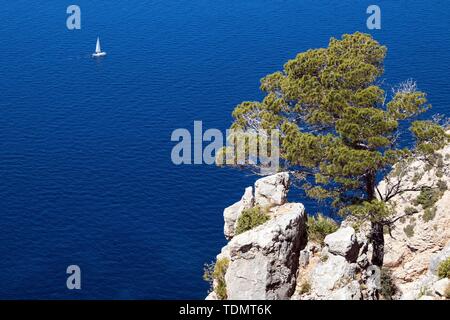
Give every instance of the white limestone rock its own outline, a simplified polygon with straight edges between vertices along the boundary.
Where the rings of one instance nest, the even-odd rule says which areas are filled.
[[[268,300],[289,299],[294,292],[296,283],[296,277],[299,260],[299,253],[306,239],[306,222],[303,204],[289,204],[289,211],[275,217],[262,225],[234,237],[222,251],[218,258],[227,257],[230,261],[225,277],[228,299],[247,300]]]
[[[212,293],[211,291],[205,299],[206,300],[219,300],[216,293],[213,290]]]
[[[450,241],[442,250],[438,252],[431,256],[429,264],[429,269],[432,274],[437,275],[440,263],[450,257]]]
[[[333,294],[336,289],[342,288],[354,281],[356,273],[356,264],[351,264],[342,256],[322,253],[322,261],[316,266],[311,275],[311,292],[313,296],[317,297],[317,299],[328,299]],[[343,295],[342,292],[337,295]]]
[[[359,281],[354,280],[347,285],[333,292],[328,296],[328,300],[361,300],[362,296],[360,286],[358,282]]]
[[[263,207],[267,207],[286,204],[287,195],[289,188],[290,180],[288,172],[283,172],[263,178],[256,181],[255,186],[255,204]]]
[[[234,237],[237,221],[239,217],[244,210],[252,208],[254,204],[253,188],[251,187],[246,188],[244,194],[241,199],[241,200],[230,206],[225,209],[223,214],[224,216],[224,235],[228,240]]]
[[[351,227],[345,227],[339,229],[335,232],[326,236],[324,241],[327,246],[330,253],[342,256],[346,258],[350,262],[355,262],[358,256],[359,250],[359,245],[356,237],[355,230]]]
[[[444,278],[434,283],[433,288],[434,293],[444,298],[446,289],[450,286],[450,281],[448,278]]]

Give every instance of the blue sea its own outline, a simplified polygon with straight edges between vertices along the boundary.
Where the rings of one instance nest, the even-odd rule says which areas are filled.
[[[368,30],[366,9],[374,1],[356,0],[325,1],[309,0],[138,0],[122,1],[76,0],[81,9],[81,30],[66,29],[66,9],[73,1],[35,1],[15,0],[2,4],[0,17],[0,299],[203,299],[209,287],[202,279],[204,263],[212,261],[224,243],[222,210],[240,199],[245,187],[253,184],[257,177],[247,172],[204,165],[174,165],[171,160],[171,132],[180,127],[193,132],[194,120],[203,120],[203,127],[224,130],[231,124],[231,111],[240,101],[262,99],[258,80],[266,74],[282,69],[284,62],[306,49],[326,46],[330,37],[357,31],[368,32],[389,48],[383,85],[387,88],[409,78],[417,80],[420,89],[426,91],[435,113],[449,114],[450,96],[449,66],[450,62],[450,2],[446,0],[422,1],[411,0],[375,1],[382,8],[382,30]],[[74,264],[81,268],[81,290],[68,290],[66,268]],[[90,58],[98,35],[108,56],[100,61]],[[303,199],[293,190],[290,198],[306,203],[309,212],[314,213],[315,205]]]

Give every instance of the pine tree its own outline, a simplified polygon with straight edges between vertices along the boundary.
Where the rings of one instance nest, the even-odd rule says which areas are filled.
[[[370,222],[373,250],[372,263],[382,267],[384,252],[384,227],[392,224],[392,211],[387,202],[394,196],[412,188],[402,188],[398,172],[395,187],[382,194],[376,186],[380,180],[392,175],[393,168],[400,172],[410,160],[419,157],[431,160],[436,150],[442,148],[448,141],[449,137],[442,126],[432,121],[418,121],[417,116],[431,108],[424,92],[418,91],[414,81],[407,81],[394,89],[390,99],[378,83],[384,71],[384,64],[387,48],[381,45],[368,34],[356,33],[337,39],[331,39],[327,48],[316,49],[298,54],[296,58],[285,63],[283,71],[270,74],[261,80],[261,89],[266,93],[262,102],[243,102],[233,110],[233,129],[245,130],[257,128],[267,130],[279,129],[281,133],[281,156],[284,167],[302,179],[301,186],[307,196],[322,201],[328,201],[331,207],[344,217],[351,215],[355,218]],[[402,121],[409,125],[416,144],[410,148],[400,148],[398,136],[408,131]]]

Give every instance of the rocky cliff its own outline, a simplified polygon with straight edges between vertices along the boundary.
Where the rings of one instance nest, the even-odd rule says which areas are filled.
[[[394,224],[386,230],[385,263],[381,270],[370,263],[371,248],[368,225],[356,225],[349,220],[343,221],[337,231],[329,234],[321,241],[308,239],[307,218],[304,207],[301,203],[287,203],[287,197],[290,182],[288,173],[281,173],[260,179],[251,187],[246,188],[242,199],[224,210],[224,234],[229,241],[216,258],[225,266],[216,272],[213,289],[206,299],[325,299],[348,300],[373,299],[445,299],[450,293],[450,279],[438,277],[438,266],[450,256],[450,193],[445,186],[450,186],[450,146],[440,152],[440,164],[434,169],[430,169],[424,161],[416,161],[409,163],[406,169],[408,173],[401,178],[412,187],[435,181],[440,186],[434,194],[428,189],[406,192],[389,200],[397,218]],[[378,186],[382,193],[389,188],[385,181]],[[252,227],[243,230],[243,225]],[[253,226],[253,220],[259,221]]]
[[[393,198],[391,202],[395,208],[396,215],[401,218],[395,223],[389,235],[386,235],[385,254],[384,266],[392,272],[393,281],[398,290],[396,297],[400,299],[441,299],[444,295],[444,288],[449,285],[449,279],[439,279],[437,275],[437,269],[440,262],[450,256],[450,189],[450,145],[438,152],[440,156],[438,165],[430,170],[426,162],[418,160],[409,164],[404,180],[407,186],[411,187],[419,185],[434,185],[440,188],[433,192],[428,190],[407,192]],[[385,183],[380,183],[381,192],[387,187]]]
[[[241,200],[233,205],[225,209],[224,214],[225,223],[224,233],[229,242],[217,257],[217,261],[227,261],[226,271],[223,278],[226,289],[226,299],[287,299],[294,293],[296,285],[296,276],[298,268],[300,251],[306,245],[306,226],[305,221],[306,215],[303,205],[299,203],[286,203],[286,198],[289,185],[289,175],[285,172],[258,180],[255,184],[255,193],[252,187],[247,188]],[[250,230],[237,234],[238,220],[244,211],[256,206],[265,208],[268,221]],[[216,289],[208,296],[208,299],[218,299]],[[215,289],[219,285],[216,279],[214,285]]]

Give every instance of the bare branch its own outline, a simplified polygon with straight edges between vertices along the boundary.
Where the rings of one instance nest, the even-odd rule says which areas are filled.
[[[379,197],[380,197],[380,200],[385,201],[383,198],[383,197],[377,185],[375,188]]]
[[[392,91],[394,95],[404,93],[412,93],[416,91],[417,91],[417,83],[413,79],[409,79],[401,83],[397,86],[392,88]]]
[[[401,215],[394,219],[388,220],[383,220],[381,223],[384,225],[390,226],[392,225],[399,220],[403,218],[405,218],[413,215],[417,213],[412,212],[414,213],[405,213],[402,215]]]

